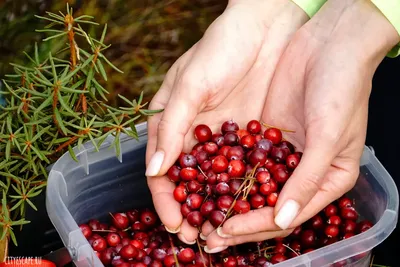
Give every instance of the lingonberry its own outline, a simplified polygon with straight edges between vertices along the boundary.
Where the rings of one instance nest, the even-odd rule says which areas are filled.
[[[339,234],[339,229],[337,225],[327,225],[325,229],[325,233],[327,237],[331,238],[333,237],[337,237]]]
[[[195,257],[195,252],[190,248],[185,248],[181,250],[178,255],[178,260],[183,263],[189,263],[193,261],[194,261]]]
[[[240,140],[240,142],[241,146],[247,149],[251,149],[255,146],[256,140],[254,136],[250,135],[245,135],[247,136],[243,136]]]
[[[230,192],[230,188],[228,184],[225,182],[219,182],[216,186],[216,190],[217,194],[221,195],[225,195],[229,193]]]
[[[212,161],[212,170],[216,173],[221,173],[226,171],[228,167],[229,162],[228,161],[226,157],[221,155],[217,155]]]
[[[220,226],[224,220],[225,219],[225,215],[222,211],[218,210],[213,210],[210,214],[209,219],[210,223],[216,228]]]
[[[194,210],[199,209],[204,199],[204,197],[198,194],[194,193],[190,194],[189,194],[186,200],[186,203],[191,210]]]
[[[107,243],[105,239],[101,237],[97,237],[99,238],[95,238],[92,243],[92,248],[96,251],[100,252],[106,249],[107,247]]]
[[[297,168],[297,166],[298,166],[300,162],[300,158],[295,154],[291,154],[287,156],[286,160],[286,164],[288,168],[293,169]]]
[[[212,132],[210,128],[206,125],[202,124],[198,125],[194,128],[195,137],[198,141],[202,143],[206,142],[210,140],[212,136]]]
[[[356,209],[354,209],[350,207],[351,208],[345,208],[341,209],[341,216],[343,219],[356,221],[358,218],[358,213],[354,210]]]
[[[214,201],[212,200],[208,200],[206,201],[201,205],[200,210],[201,214],[204,216],[208,216],[212,211],[216,209],[216,206]]]
[[[116,233],[108,233],[107,238],[106,236],[106,240],[108,244],[110,247],[114,247],[118,245],[121,241],[121,240],[120,236]]]
[[[198,173],[197,169],[191,167],[187,167],[180,170],[180,176],[183,181],[188,181],[193,180],[197,177]]]
[[[247,200],[243,199],[238,199],[235,204],[234,206],[234,210],[239,214],[243,214],[249,212],[251,208],[251,206],[249,202]]]
[[[269,140],[275,145],[279,144],[282,140],[282,133],[279,129],[275,128],[269,128],[264,131],[264,138]]]
[[[251,196],[250,201],[251,207],[254,209],[258,209],[264,207],[265,203],[265,199],[262,195],[258,194],[255,194]]]
[[[85,224],[82,224],[79,226],[84,236],[84,237],[88,239],[90,236],[91,238],[92,233],[92,230],[89,225]]]
[[[228,160],[243,160],[244,158],[244,149],[240,146],[233,146],[228,150],[227,157]]]
[[[112,221],[113,225],[119,229],[124,229],[128,227],[129,225],[129,220],[126,214],[124,213],[116,213],[112,215]]]
[[[216,133],[212,135],[211,141],[217,144],[219,148],[220,147],[224,146],[224,139],[223,135],[219,133]]]
[[[187,217],[187,220],[190,225],[194,227],[200,227],[202,224],[204,220],[204,218],[200,212],[201,211],[193,211],[189,213]]]
[[[338,209],[334,204],[329,204],[326,208],[325,206],[324,212],[325,214],[328,218],[332,216],[337,215]]]
[[[239,143],[239,139],[238,135],[234,132],[228,132],[224,134],[224,144],[230,146],[234,146],[238,144]]]
[[[253,167],[255,166],[259,166],[259,167],[264,165],[267,158],[267,155],[265,151],[261,149],[257,148],[259,149],[254,149],[249,156],[249,162]]]
[[[259,121],[255,120],[252,120],[247,123],[247,127],[246,128],[248,132],[255,135],[256,134],[260,133],[261,131],[261,125]]]
[[[187,197],[188,193],[186,189],[183,185],[179,185],[174,189],[173,194],[175,200],[181,203],[185,202]]]
[[[230,176],[231,177],[242,177],[245,173],[245,163],[244,165],[243,161],[237,160],[233,160],[229,162],[227,172]]]
[[[205,143],[203,147],[204,151],[208,153],[208,155],[215,155],[218,151],[219,149],[217,144],[213,142],[208,142],[206,143]]]
[[[275,207],[278,197],[278,193],[274,192],[276,193],[272,193],[266,197],[266,201],[268,205],[268,206],[273,207]]]
[[[230,120],[223,122],[223,124],[221,126],[221,132],[224,134],[228,132],[234,132],[238,130],[239,130],[239,126],[236,122],[232,120]]]

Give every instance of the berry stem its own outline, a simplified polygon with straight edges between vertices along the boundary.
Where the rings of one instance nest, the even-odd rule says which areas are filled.
[[[264,122],[262,122],[262,124],[264,127],[271,128],[275,128],[281,130],[283,132],[296,133],[294,132],[296,131],[292,130],[281,128],[267,124]]]
[[[177,255],[176,256],[175,246],[174,246],[172,238],[170,234],[168,232],[168,236],[170,243],[173,253],[174,259],[176,263],[176,267],[180,267]]]

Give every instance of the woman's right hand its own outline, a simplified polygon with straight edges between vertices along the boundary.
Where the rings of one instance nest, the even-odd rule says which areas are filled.
[[[146,174],[156,210],[162,221],[170,232],[177,233],[182,242],[193,243],[198,235],[198,230],[190,226],[183,218],[180,211],[180,204],[174,200],[173,193],[175,186],[165,174],[174,163],[182,151],[188,152],[195,143],[193,132],[195,126],[203,123],[209,125],[214,133],[224,121],[231,119],[242,125],[253,119],[260,119],[269,86],[279,59],[293,35],[308,19],[303,11],[289,0],[231,0],[223,14],[209,27],[203,38],[178,60],[168,72],[163,84],[151,102],[150,109],[164,109],[164,111],[149,118],[148,122],[147,169]],[[202,229],[209,233],[214,231],[207,221]]]

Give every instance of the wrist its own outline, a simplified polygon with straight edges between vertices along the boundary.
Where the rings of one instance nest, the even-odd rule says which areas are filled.
[[[314,17],[307,26],[308,35],[312,35],[317,43],[327,43],[333,46],[340,46],[344,49],[346,49],[357,58],[362,60],[379,64],[385,56],[400,40],[399,35],[395,29],[375,5],[368,0],[342,0],[338,1],[328,1]]]

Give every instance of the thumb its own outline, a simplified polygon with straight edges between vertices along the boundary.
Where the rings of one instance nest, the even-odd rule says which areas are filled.
[[[192,125],[199,111],[200,107],[203,102],[203,98],[199,96],[199,92],[205,92],[204,88],[199,88],[200,83],[186,82],[188,79],[184,76],[176,85],[167,104],[158,125],[157,136],[156,152],[152,155],[146,170],[146,176],[157,176],[164,175],[175,162],[183,149],[185,137]]]
[[[287,182],[283,187],[275,207],[275,217],[274,221],[277,226],[284,230],[289,228],[300,212],[311,200],[318,192],[323,179],[334,158],[334,142],[321,141],[317,142],[312,141],[312,145],[306,145],[299,165],[295,170]]]

